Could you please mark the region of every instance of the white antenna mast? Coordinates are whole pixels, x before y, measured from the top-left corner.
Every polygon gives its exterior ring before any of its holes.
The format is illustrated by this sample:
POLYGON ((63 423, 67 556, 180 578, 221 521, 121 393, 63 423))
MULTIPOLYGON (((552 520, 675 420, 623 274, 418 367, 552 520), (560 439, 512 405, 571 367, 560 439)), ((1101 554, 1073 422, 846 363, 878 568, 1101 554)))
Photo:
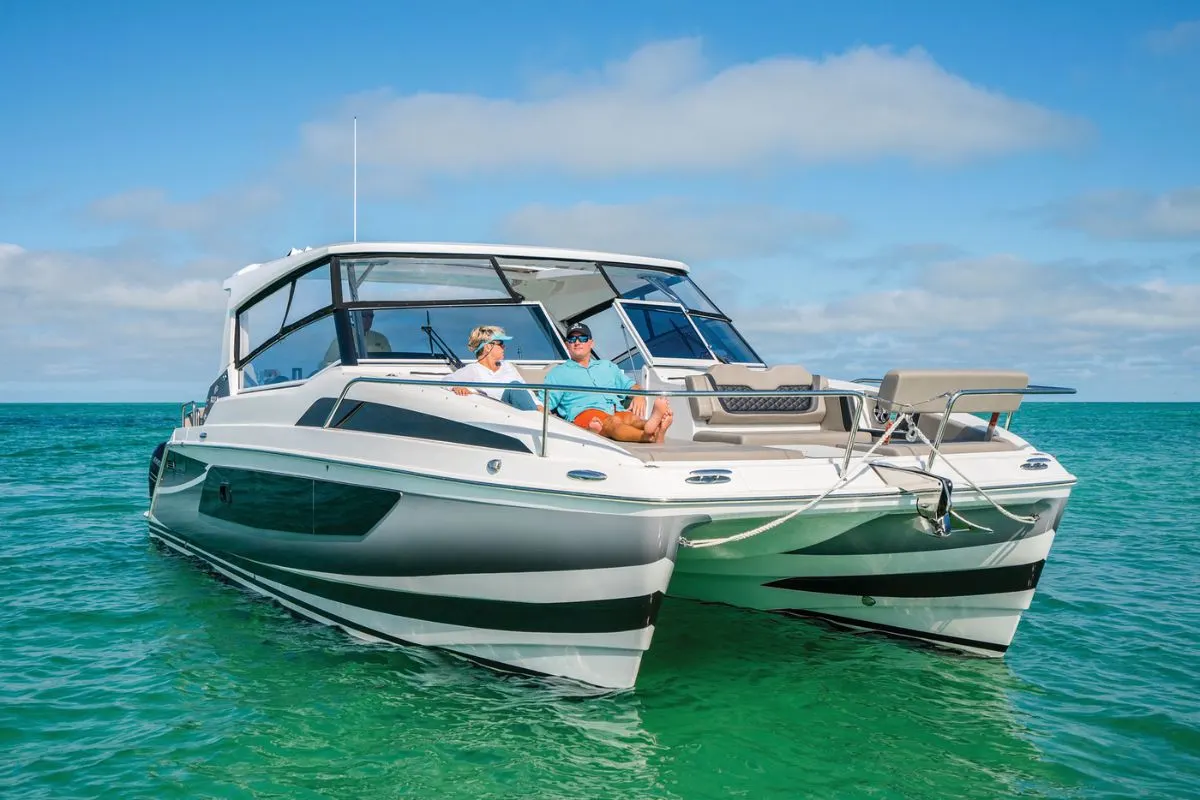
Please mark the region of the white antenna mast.
POLYGON ((354 117, 353 138, 353 241, 357 243, 357 116, 354 117))

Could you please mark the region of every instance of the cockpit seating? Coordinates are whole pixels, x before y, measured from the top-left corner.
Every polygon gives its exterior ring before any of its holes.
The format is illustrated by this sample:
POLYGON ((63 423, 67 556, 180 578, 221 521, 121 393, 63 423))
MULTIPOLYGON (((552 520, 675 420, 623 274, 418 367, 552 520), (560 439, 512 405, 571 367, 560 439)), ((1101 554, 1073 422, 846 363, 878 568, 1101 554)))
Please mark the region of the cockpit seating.
MULTIPOLYGON (((745 445, 819 445, 844 447, 848 443, 850 417, 838 398, 796 396, 792 397, 732 398, 689 397, 689 404, 697 429, 692 440, 699 442, 720 442, 745 445)), ((803 390, 828 388, 828 381, 798 365, 779 365, 764 370, 729 364, 718 364, 709 368, 703 373, 687 376, 684 383, 689 390, 803 390)), ((864 430, 855 441, 870 443, 870 434, 864 430)))
MULTIPOLYGON (((889 371, 879 386, 877 407, 884 412, 913 411, 919 429, 931 440, 935 437, 950 395, 959 390, 984 389, 1025 389, 1028 385, 1028 374, 1010 370, 943 370, 906 369, 889 371)), ((964 425, 953 419, 947 423, 939 449, 947 453, 984 452, 1014 450, 1018 447, 1008 440, 996 438, 994 428, 981 419, 978 425, 964 425)), ((964 394, 955 402, 952 413, 997 413, 1015 412, 1021 403, 1022 394, 964 394)), ((929 453, 930 447, 919 441, 909 442, 901 432, 874 452, 886 456, 923 455, 929 453)), ((860 444, 855 447, 860 450, 866 448, 860 444)))

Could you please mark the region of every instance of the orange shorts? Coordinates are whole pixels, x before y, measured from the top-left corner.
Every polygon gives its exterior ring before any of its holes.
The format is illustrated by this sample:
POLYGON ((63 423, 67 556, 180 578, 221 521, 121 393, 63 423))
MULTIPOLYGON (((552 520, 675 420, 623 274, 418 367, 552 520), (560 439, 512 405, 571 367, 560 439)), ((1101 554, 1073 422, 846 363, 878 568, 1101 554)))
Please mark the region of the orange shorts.
POLYGON ((587 429, 593 420, 599 420, 602 425, 610 418, 615 418, 619 423, 626 424, 636 424, 637 417, 628 411, 618 411, 611 414, 599 409, 591 408, 582 412, 574 418, 573 423, 578 426, 587 429))
POLYGON ((579 427, 587 429, 593 420, 599 420, 602 425, 611 414, 599 409, 591 408, 585 410, 574 418, 573 423, 579 427))

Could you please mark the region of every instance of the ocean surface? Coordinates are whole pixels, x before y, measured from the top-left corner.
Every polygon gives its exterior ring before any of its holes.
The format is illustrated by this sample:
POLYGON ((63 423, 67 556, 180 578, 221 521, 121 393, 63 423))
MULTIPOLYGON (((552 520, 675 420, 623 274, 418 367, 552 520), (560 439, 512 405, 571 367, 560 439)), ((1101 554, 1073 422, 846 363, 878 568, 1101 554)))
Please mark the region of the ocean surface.
POLYGON ((0 797, 441 798, 673 798, 1200 797, 1200 404, 1043 404, 1023 405, 1013 428, 1062 460, 1080 478, 1032 605, 1005 660, 985 660, 718 606, 667 601, 635 691, 597 696, 563 682, 501 674, 437 651, 365 645, 258 598, 149 543, 145 519, 149 454, 179 418, 175 405, 0 405, 0 797))

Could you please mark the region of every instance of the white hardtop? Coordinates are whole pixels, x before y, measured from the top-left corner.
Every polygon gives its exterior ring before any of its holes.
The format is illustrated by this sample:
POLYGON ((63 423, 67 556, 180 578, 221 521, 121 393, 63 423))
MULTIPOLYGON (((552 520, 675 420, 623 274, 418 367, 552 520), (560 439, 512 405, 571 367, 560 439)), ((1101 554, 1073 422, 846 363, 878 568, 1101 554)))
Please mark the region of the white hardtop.
MULTIPOLYGON (((244 267, 224 282, 223 287, 229 294, 229 304, 235 308, 262 289, 301 267, 314 263, 332 255, 426 255, 491 256, 514 259, 542 259, 559 261, 600 262, 656 267, 685 273, 689 271, 686 264, 673 260, 595 251, 519 245, 505 245, 474 243, 401 242, 345 242, 293 251, 283 258, 244 267)), ((553 268, 570 268, 570 264, 556 263, 553 268)))

